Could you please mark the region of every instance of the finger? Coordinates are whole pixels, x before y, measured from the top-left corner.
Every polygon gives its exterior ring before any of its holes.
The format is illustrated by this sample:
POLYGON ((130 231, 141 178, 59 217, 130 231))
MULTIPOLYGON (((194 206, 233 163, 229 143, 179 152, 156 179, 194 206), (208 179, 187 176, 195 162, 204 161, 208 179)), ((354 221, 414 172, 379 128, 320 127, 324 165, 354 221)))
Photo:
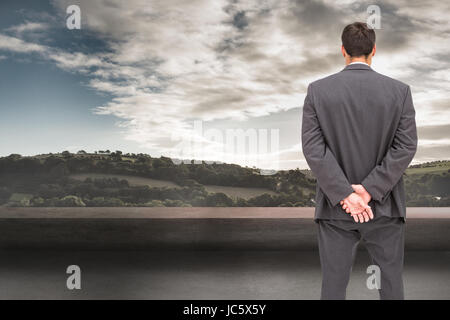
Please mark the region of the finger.
POLYGON ((347 205, 345 204, 341 207, 345 210, 347 207, 347 205))
POLYGON ((348 213, 350 213, 350 208, 347 208, 346 211, 348 213))
POLYGON ((359 201, 358 203, 361 209, 360 213, 364 213, 366 210, 368 206, 363 200, 359 201))
POLYGON ((365 222, 368 222, 369 221, 369 217, 366 211, 364 211, 363 214, 365 222))
POLYGON ((343 205, 344 203, 344 201, 342 199, 340 202, 340 205, 343 205))
POLYGON ((368 206, 367 205, 366 210, 371 220, 372 218, 373 220, 374 216, 373 212, 370 206, 368 206))
POLYGON ((364 218, 362 214, 359 214, 358 216, 361 224, 362 223, 364 222, 364 218))
POLYGON ((352 215, 352 216, 356 223, 358 222, 358 218, 357 215, 352 215))

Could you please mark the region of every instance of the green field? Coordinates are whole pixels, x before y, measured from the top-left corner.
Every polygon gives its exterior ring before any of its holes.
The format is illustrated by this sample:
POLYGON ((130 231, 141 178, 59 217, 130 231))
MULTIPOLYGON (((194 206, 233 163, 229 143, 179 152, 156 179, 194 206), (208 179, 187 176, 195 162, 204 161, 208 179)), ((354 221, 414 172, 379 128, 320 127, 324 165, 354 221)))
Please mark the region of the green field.
POLYGON ((116 174, 89 173, 83 173, 79 174, 73 174, 68 177, 77 180, 83 181, 87 178, 95 179, 112 178, 116 178, 120 180, 127 180, 130 185, 135 186, 145 186, 162 188, 163 187, 170 187, 168 188, 181 187, 173 182, 165 180, 160 180, 149 178, 133 176, 116 174))
MULTIPOLYGON (((120 180, 127 180, 131 186, 140 186, 159 187, 180 188, 180 186, 173 182, 165 180, 161 180, 143 177, 115 174, 87 173, 83 173, 79 174, 72 174, 68 177, 76 180, 83 181, 87 178, 95 179, 110 178, 116 178, 120 180)), ((217 193, 221 192, 234 199, 240 198, 247 199, 267 193, 267 194, 276 195, 276 193, 270 190, 262 188, 255 188, 233 187, 228 186, 204 185, 206 190, 211 193, 217 193)))

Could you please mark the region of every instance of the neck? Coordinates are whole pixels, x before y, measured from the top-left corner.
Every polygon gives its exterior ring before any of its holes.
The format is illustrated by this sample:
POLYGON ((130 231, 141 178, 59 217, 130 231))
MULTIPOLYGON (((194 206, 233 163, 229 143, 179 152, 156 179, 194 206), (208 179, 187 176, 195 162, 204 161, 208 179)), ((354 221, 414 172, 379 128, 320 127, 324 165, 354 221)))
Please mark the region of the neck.
POLYGON ((371 63, 371 57, 370 54, 367 58, 363 56, 361 57, 352 57, 346 56, 346 65, 350 65, 348 64, 355 62, 360 62, 367 63, 370 67, 371 63))

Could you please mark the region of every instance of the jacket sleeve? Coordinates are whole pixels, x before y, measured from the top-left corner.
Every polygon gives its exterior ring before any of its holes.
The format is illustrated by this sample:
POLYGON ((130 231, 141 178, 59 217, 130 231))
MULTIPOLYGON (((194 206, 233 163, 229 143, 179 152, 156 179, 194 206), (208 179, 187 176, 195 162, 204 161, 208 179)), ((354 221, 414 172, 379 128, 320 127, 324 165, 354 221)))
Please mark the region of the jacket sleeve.
POLYGON ((367 175, 361 183, 369 193, 374 200, 382 202, 385 200, 393 188, 398 182, 413 158, 416 152, 417 146, 417 132, 415 120, 415 110, 413 104, 410 88, 408 85, 403 104, 401 116, 399 122, 392 144, 380 164, 373 168, 371 172, 367 175))
POLYGON ((322 190, 330 202, 331 206, 335 206, 353 192, 351 185, 330 149, 326 143, 320 126, 314 105, 312 86, 309 84, 303 107, 302 130, 302 147, 304 156, 309 166, 316 178, 318 185, 322 190))

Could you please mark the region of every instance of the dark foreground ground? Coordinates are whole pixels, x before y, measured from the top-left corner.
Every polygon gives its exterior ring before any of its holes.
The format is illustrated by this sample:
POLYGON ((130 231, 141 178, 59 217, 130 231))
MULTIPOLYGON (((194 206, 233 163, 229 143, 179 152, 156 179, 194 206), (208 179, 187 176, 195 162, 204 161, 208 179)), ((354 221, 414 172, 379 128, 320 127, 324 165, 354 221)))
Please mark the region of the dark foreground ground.
MULTIPOLYGON (((3 250, 0 254, 0 299, 318 299, 320 292, 320 267, 317 251, 144 251, 89 251, 35 250, 31 251, 3 250), (80 266, 82 289, 69 291, 66 287, 66 267, 74 264, 80 266)), ((442 251, 411 251, 406 253, 404 279, 406 299, 450 299, 450 252, 442 251)), ((377 291, 365 288, 368 275, 364 272, 370 263, 366 251, 359 251, 348 290, 348 299, 378 299, 377 291)))

